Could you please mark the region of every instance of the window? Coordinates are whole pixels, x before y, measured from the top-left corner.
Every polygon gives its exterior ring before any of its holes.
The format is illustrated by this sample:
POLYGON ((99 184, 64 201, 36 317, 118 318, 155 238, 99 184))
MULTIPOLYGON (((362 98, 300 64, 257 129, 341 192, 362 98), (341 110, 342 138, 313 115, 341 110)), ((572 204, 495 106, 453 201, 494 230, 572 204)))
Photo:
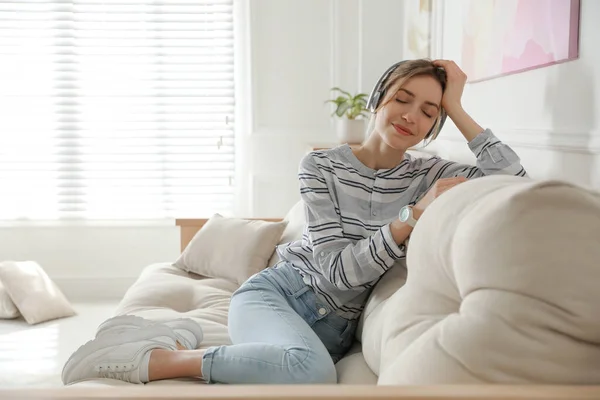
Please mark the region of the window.
POLYGON ((0 2, 0 220, 107 219, 154 219, 210 216, 214 212, 229 213, 233 207, 234 149, 234 59, 233 0, 14 0, 0 2))

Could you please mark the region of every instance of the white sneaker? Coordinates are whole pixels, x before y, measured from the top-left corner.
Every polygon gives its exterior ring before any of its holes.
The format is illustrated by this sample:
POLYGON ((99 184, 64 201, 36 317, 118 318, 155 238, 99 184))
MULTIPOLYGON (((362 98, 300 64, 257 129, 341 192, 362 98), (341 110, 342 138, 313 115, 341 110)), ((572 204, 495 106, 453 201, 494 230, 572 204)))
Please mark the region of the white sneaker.
POLYGON ((182 318, 166 321, 153 321, 138 316, 130 315, 112 317, 100 325, 97 330, 96 337, 112 332, 121 332, 126 330, 135 329, 158 324, 164 324, 170 327, 176 335, 176 340, 188 350, 196 349, 203 339, 203 332, 201 326, 195 321, 189 318, 182 318))
POLYGON ((177 350, 173 329, 163 324, 154 324, 135 330, 128 330, 104 334, 99 336, 80 347, 68 360, 62 370, 62 381, 66 385, 89 379, 106 378, 116 379, 133 383, 143 383, 148 382, 148 368, 151 350, 158 349, 177 350))

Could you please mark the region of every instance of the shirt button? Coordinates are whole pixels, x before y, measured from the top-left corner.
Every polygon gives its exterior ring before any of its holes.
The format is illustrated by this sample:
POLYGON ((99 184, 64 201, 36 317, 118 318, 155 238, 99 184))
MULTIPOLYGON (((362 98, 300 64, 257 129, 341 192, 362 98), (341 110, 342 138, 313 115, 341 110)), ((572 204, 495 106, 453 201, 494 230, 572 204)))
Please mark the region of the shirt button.
POLYGON ((328 311, 324 308, 320 308, 318 311, 320 315, 325 315, 327 312, 328 311))
POLYGON ((374 210, 372 213, 373 216, 376 216, 377 214, 376 210, 375 212, 374 210))
POLYGON ((325 253, 323 252, 320 253, 321 256, 325 256, 325 253))

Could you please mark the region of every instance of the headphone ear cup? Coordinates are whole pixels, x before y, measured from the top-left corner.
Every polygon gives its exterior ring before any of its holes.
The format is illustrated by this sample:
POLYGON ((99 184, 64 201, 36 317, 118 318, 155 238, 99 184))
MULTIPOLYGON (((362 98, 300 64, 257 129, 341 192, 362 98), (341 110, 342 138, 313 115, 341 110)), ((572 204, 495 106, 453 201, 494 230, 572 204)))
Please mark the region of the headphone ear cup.
POLYGON ((370 112, 374 113, 379 103, 380 96, 381 92, 378 91, 374 93, 369 104, 368 108, 370 112))
POLYGON ((374 113, 378 106, 382 96, 384 92, 383 85, 388 76, 401 64, 406 61, 401 61, 396 63, 387 69, 384 73, 378 80, 373 89, 369 97, 367 102, 367 106, 366 106, 369 111, 374 113))

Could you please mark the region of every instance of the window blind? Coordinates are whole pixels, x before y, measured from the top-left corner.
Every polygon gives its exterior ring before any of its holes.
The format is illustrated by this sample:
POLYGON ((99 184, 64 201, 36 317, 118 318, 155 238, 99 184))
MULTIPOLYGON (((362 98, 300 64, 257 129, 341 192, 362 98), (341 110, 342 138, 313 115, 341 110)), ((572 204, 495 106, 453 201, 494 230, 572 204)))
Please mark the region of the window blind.
POLYGON ((215 212, 228 213, 233 208, 234 148, 234 97, 233 0, 0 0, 0 220, 34 219, 153 219, 203 217, 215 212))

